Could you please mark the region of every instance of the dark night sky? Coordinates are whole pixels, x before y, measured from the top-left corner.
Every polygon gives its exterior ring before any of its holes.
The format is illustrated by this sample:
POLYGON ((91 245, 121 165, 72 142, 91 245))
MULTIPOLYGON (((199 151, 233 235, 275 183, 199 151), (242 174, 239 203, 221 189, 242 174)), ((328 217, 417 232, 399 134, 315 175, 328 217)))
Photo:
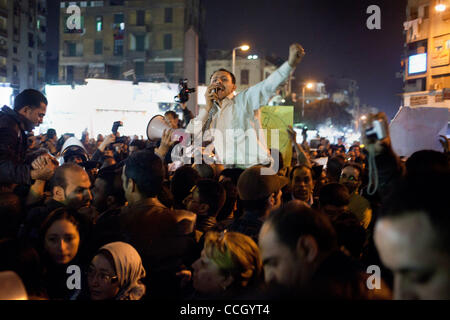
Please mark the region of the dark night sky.
POLYGON ((360 88, 359 93, 362 104, 368 104, 378 108, 392 117, 399 107, 400 98, 397 94, 402 91, 402 80, 395 77, 395 73, 400 71, 400 57, 403 52, 403 25, 406 15, 406 0, 244 0, 206 0, 207 19, 206 24, 208 47, 216 49, 231 49, 247 42, 255 50, 265 54, 274 53, 287 60, 288 55, 288 47, 294 41, 302 44, 307 54, 302 63, 298 67, 294 76, 301 80, 324 80, 327 76, 346 77, 357 80, 360 88), (366 12, 368 5, 377 4, 381 9, 381 30, 368 30, 365 22, 369 16, 366 12))
MULTIPOLYGON (((399 106, 400 99, 398 95, 402 90, 402 80, 395 77, 395 73, 400 71, 400 57, 403 52, 403 24, 405 20, 406 0, 206 0, 206 37, 209 49, 231 49, 245 42, 251 45, 254 53, 267 54, 275 54, 287 60, 289 45, 294 42, 300 42, 308 53, 294 75, 300 80, 312 80, 323 81, 327 76, 346 77, 357 80, 359 85, 359 94, 362 104, 368 104, 383 110, 392 118, 399 106), (373 3, 381 7, 381 30, 367 30, 366 21, 369 16, 366 12, 367 7, 373 3)), ((58 0, 49 0, 49 51, 57 51, 56 15, 52 15, 50 11, 57 12, 59 4, 58 0)))

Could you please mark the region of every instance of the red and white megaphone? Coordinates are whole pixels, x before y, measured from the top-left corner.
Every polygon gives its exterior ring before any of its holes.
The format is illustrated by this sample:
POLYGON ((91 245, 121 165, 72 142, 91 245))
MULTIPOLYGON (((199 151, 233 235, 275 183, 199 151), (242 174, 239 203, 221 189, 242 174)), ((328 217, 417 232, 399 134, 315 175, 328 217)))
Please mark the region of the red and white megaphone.
MULTIPOLYGON (((160 115, 155 115, 157 116, 152 117, 147 126, 147 136, 149 140, 161 140, 164 130, 168 130, 172 129, 165 120, 164 116, 160 115)), ((172 135, 172 141, 180 142, 185 141, 188 135, 184 129, 174 129, 172 135)))

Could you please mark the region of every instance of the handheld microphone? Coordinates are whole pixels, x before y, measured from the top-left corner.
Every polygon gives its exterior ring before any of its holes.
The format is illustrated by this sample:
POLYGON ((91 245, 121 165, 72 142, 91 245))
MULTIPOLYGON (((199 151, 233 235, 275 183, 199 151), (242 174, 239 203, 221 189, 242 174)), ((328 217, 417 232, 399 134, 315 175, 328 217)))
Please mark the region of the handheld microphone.
MULTIPOLYGON (((220 105, 218 101, 214 99, 213 102, 216 107, 220 108, 220 105)), ((212 92, 217 93, 218 93, 219 89, 220 88, 214 88, 212 91, 212 92)))

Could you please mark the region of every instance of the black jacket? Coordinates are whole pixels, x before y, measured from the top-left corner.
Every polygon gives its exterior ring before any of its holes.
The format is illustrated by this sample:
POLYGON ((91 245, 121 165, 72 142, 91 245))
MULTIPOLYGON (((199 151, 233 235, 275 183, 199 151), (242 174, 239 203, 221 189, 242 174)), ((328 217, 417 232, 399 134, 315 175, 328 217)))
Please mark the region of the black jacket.
POLYGON ((32 184, 30 175, 31 167, 24 164, 24 161, 27 149, 27 136, 26 132, 32 131, 33 125, 30 121, 15 111, 4 105, 0 112, 0 184, 8 185, 9 184, 28 185, 32 184))

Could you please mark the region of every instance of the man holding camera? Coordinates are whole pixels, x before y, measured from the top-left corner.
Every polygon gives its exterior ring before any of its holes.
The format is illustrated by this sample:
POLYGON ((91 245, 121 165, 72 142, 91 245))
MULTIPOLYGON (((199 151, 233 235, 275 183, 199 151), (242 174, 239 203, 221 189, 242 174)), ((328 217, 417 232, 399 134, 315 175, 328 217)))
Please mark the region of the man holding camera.
POLYGON ((203 133, 203 140, 212 140, 212 146, 214 147, 217 161, 231 167, 239 167, 246 168, 259 163, 269 164, 271 160, 265 141, 259 134, 261 127, 259 118, 256 114, 260 107, 267 104, 279 85, 287 79, 289 75, 302 59, 305 54, 303 47, 297 43, 290 45, 289 60, 263 81, 241 92, 235 96, 236 83, 235 76, 227 70, 221 69, 212 74, 210 84, 207 88, 205 95, 206 101, 206 107, 200 109, 199 114, 187 125, 186 132, 194 135, 194 142, 203 133))

